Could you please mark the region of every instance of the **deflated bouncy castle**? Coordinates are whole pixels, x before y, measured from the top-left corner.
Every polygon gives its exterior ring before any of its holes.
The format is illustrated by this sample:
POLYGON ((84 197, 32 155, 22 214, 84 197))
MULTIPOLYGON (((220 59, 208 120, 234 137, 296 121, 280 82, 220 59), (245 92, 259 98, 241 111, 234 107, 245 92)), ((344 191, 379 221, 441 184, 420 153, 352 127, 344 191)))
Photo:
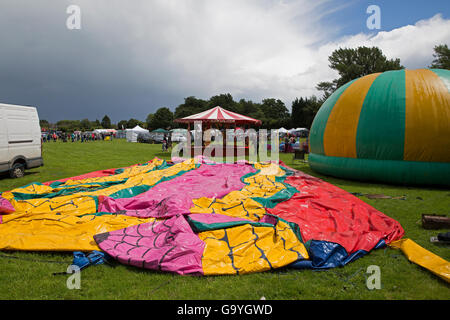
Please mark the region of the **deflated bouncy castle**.
MULTIPOLYGON (((404 231, 398 222, 375 209, 351 194, 330 184, 279 163, 250 163, 246 162, 230 164, 218 163, 199 157, 199 158, 169 162, 156 158, 147 163, 124 168, 105 170, 52 182, 34 183, 2 193, 0 199, 0 250, 55 251, 100 251, 124 264, 142 268, 186 275, 235 275, 272 270, 283 267, 323 269, 343 266, 375 249, 388 245, 408 251, 402 238, 404 231)), ((434 272, 448 281, 448 262, 437 257, 426 260, 425 267, 433 264, 434 272)))
POLYGON ((339 88, 328 98, 319 110, 313 122, 310 133, 310 153, 308 161, 313 170, 328 175, 349 179, 376 181, 398 184, 437 185, 450 186, 450 71, 438 69, 420 69, 416 70, 400 70, 371 74, 352 81, 339 88))

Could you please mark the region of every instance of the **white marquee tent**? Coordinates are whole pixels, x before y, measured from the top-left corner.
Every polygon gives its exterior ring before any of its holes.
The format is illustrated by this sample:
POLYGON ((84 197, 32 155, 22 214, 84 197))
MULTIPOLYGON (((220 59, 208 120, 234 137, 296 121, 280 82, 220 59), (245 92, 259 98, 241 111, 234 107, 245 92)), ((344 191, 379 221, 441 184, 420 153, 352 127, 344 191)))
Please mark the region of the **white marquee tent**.
POLYGON ((149 130, 141 128, 138 124, 137 126, 132 129, 126 129, 126 136, 127 142, 137 142, 137 137, 139 133, 143 133, 144 132, 149 133, 149 130))

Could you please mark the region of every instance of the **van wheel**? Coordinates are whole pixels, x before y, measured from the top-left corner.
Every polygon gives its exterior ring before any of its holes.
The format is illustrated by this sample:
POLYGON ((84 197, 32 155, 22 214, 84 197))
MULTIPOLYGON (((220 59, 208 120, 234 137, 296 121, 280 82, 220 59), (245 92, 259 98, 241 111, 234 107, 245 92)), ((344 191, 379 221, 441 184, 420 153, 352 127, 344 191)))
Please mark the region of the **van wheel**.
POLYGON ((23 177, 25 172, 24 165, 19 163, 15 163, 10 171, 10 177, 13 178, 19 178, 23 177))

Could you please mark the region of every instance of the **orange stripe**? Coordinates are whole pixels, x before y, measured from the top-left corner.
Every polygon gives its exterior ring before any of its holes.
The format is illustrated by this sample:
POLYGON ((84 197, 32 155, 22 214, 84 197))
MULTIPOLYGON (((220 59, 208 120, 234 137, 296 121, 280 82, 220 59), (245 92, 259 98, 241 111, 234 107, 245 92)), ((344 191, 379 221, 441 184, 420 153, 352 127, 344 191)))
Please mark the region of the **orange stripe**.
POLYGON ((356 147, 356 137, 359 118, 362 106, 367 93, 373 82, 381 73, 376 73, 365 76, 353 82, 341 95, 332 110, 328 119, 324 134, 324 151, 326 156, 344 157, 357 158, 356 147))
POLYGON ((450 162, 450 95, 447 88, 441 79, 433 72, 427 69, 421 69, 417 70, 406 70, 405 74, 406 78, 406 97, 405 128, 405 137, 404 160, 415 161, 444 162, 450 162))

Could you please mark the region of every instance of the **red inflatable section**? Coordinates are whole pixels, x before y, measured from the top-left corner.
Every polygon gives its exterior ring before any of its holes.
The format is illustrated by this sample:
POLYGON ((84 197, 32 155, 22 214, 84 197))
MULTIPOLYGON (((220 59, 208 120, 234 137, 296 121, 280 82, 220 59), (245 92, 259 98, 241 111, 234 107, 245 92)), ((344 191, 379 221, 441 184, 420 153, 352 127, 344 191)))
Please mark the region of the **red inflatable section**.
POLYGON ((85 174, 73 177, 65 178, 63 179, 46 182, 42 183, 45 185, 49 185, 55 182, 65 182, 70 179, 71 180, 80 180, 92 178, 107 176, 111 175, 115 173, 115 169, 109 169, 107 170, 103 170, 92 172, 85 174))
MULTIPOLYGON (((100 170, 77 176, 65 178, 63 179, 45 182, 42 184, 47 185, 49 185, 55 182, 65 182, 68 180, 81 180, 85 179, 101 177, 113 175, 117 169, 108 169, 106 170, 100 170)), ((135 166, 139 165, 140 164, 136 164, 131 166, 123 168, 124 169, 135 166)), ((152 159, 151 161, 145 163, 149 163, 153 161, 152 159)))
POLYGON ((405 231, 397 221, 387 216, 346 191, 319 179, 289 168, 295 172, 293 176, 287 177, 285 182, 296 188, 299 192, 286 201, 282 202, 272 209, 266 209, 270 213, 276 215, 288 221, 298 224, 304 242, 311 240, 322 240, 337 243, 343 246, 349 254, 359 250, 371 251, 380 240, 384 240, 387 244, 402 237, 405 231))

